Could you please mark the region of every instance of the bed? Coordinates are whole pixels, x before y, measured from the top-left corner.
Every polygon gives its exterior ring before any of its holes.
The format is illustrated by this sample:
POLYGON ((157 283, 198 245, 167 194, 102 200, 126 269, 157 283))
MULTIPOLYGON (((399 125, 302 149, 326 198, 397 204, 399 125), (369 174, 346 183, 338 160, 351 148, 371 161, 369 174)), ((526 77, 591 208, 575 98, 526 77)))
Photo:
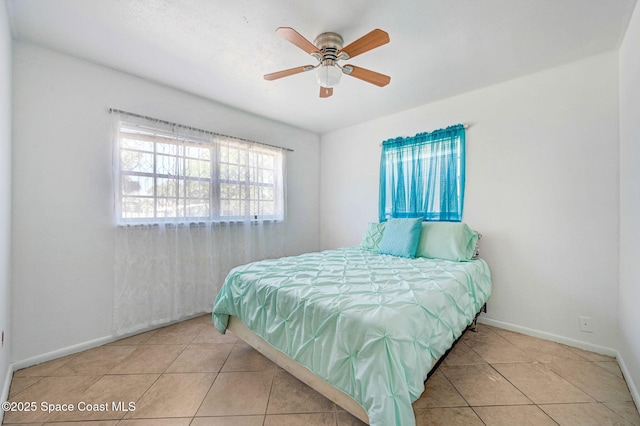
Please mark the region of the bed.
POLYGON ((216 328, 223 333, 228 329, 282 367, 371 426, 415 425, 412 404, 424 392, 424 381, 435 364, 475 319, 490 297, 491 291, 490 271, 485 261, 478 258, 462 262, 421 257, 408 258, 385 254, 358 246, 256 262, 237 267, 230 272, 215 301, 212 317, 216 328))

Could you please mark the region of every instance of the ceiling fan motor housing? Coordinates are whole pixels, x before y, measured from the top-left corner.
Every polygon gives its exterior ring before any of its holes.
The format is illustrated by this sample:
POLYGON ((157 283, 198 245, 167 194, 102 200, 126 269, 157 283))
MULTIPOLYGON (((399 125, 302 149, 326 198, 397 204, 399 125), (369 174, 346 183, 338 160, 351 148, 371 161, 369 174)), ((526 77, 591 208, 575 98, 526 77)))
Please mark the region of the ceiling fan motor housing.
POLYGON ((322 54, 321 61, 322 65, 327 66, 334 65, 338 58, 337 54, 343 47, 344 42, 342 37, 339 34, 331 32, 326 32, 319 35, 315 38, 314 43, 318 48, 322 54))

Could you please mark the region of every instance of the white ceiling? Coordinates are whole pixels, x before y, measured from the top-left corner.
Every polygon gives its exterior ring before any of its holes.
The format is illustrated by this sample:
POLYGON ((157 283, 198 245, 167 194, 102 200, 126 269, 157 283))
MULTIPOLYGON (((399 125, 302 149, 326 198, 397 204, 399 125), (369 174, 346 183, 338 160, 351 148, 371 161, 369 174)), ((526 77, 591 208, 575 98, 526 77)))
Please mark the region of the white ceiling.
POLYGON ((623 37, 636 0, 306 0, 8 0, 7 4, 14 38, 28 41, 177 88, 233 107, 319 133, 341 128, 602 52, 617 49, 623 37), (347 44, 378 27, 390 33, 390 43, 352 59, 349 63, 392 76, 391 83, 383 89, 345 75, 331 98, 321 99, 313 71, 269 82, 263 79, 263 74, 307 64, 315 64, 316 60, 274 33, 278 26, 291 26, 311 41, 321 32, 332 31, 341 34, 347 44))

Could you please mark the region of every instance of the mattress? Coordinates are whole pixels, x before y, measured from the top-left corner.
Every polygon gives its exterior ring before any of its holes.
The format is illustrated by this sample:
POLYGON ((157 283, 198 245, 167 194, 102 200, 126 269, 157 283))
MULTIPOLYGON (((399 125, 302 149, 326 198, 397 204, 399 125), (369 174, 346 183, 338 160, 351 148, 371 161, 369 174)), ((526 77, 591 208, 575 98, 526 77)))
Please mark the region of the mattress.
POLYGON ((489 268, 483 259, 461 262, 420 258, 411 259, 379 254, 353 247, 261 261, 237 267, 230 272, 215 301, 212 320, 219 332, 225 332, 230 314, 236 316, 251 330, 271 345, 311 371, 317 376, 350 396, 364 408, 372 426, 415 425, 411 403, 419 398, 424 390, 424 382, 432 366, 464 331, 491 295, 491 280, 489 268))

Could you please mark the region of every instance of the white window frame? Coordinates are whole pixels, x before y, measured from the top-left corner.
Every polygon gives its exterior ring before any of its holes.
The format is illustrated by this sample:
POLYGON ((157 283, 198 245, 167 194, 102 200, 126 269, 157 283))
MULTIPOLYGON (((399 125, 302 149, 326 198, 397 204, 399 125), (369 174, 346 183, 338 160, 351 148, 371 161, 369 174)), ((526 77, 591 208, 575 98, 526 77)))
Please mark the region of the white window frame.
POLYGON ((127 120, 125 115, 117 120, 114 156, 116 202, 115 217, 117 225, 141 224, 178 223, 182 224, 250 221, 257 222, 269 221, 278 222, 284 221, 285 203, 285 153, 283 149, 208 132, 173 132, 162 125, 154 126, 152 121, 141 126, 139 119, 127 120), (133 200, 149 200, 153 205, 138 216, 128 208, 133 200), (189 175, 186 164, 190 161, 196 163, 207 163, 210 170, 189 175), (124 157, 132 154, 147 158, 146 166, 131 166, 124 157), (224 149, 234 151, 245 158, 234 163, 224 162, 224 149), (168 173, 161 171, 159 158, 177 166, 178 173, 168 173), (189 194, 188 186, 195 183, 205 183, 200 188, 205 196, 194 197, 189 194), (243 196, 234 198, 224 197, 224 193, 230 186, 235 187, 243 196), (159 178, 176 184, 175 188, 165 188, 165 193, 158 194, 160 189, 159 178), (174 207, 169 216, 161 215, 161 206, 163 202, 174 207), (189 156, 189 151, 207 153, 202 159, 189 156), (227 170, 232 167, 239 173, 222 175, 226 165, 227 170), (126 178, 135 190, 127 190, 126 178), (131 140, 140 142, 145 148, 137 147, 131 140), (195 209, 203 209, 197 214, 188 214, 195 209), (138 182, 145 182, 144 188, 138 182))

